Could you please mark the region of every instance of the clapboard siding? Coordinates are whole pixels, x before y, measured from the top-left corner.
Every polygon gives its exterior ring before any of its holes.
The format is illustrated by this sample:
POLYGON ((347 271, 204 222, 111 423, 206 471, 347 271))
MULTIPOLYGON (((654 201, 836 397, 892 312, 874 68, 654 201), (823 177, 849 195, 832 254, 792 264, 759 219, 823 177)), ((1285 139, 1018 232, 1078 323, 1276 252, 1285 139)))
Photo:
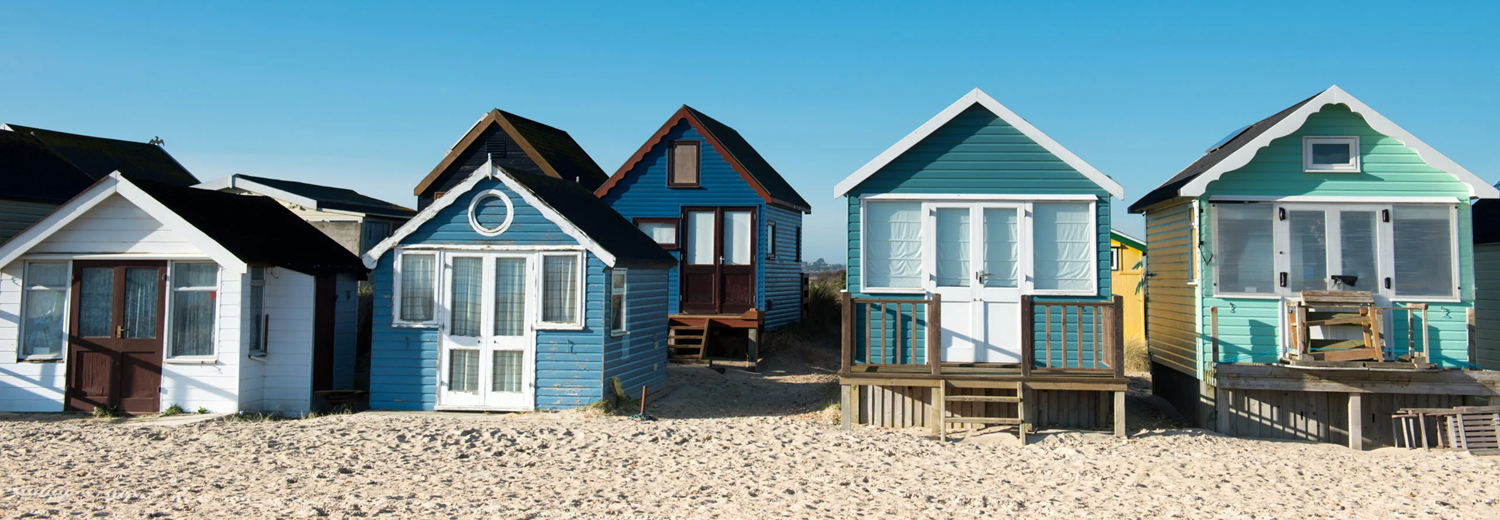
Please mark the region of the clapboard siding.
POLYGON ((1476 284, 1475 317, 1475 345, 1476 357, 1472 364, 1488 369, 1500 370, 1500 243, 1480 244, 1475 246, 1475 280, 1476 284))
POLYGON ((92 254, 123 253, 150 254, 202 254, 180 234, 174 232, 122 196, 115 193, 44 240, 30 249, 30 253, 69 253, 92 254))
POLYGON ((371 274, 371 281, 374 287, 372 324, 370 407, 377 409, 406 410, 432 410, 436 404, 438 360, 438 330, 434 328, 393 327, 393 264, 397 254, 387 254, 382 256, 371 274))
MULTIPOLYGON (((1229 412, 1227 435, 1244 437, 1301 440, 1348 445, 1349 436, 1348 393, 1251 390, 1225 390, 1229 398, 1225 409, 1229 412)), ((1465 397, 1459 395, 1395 394, 1361 394, 1361 418, 1363 445, 1367 448, 1395 445, 1396 434, 1390 416, 1401 408, 1446 408, 1465 405, 1465 397)), ((1436 445, 1437 434, 1435 421, 1428 424, 1428 438, 1436 445)))
POLYGON ((270 319, 267 354, 262 361, 265 365, 261 410, 293 413, 310 409, 312 386, 312 370, 315 335, 314 309, 315 277, 282 268, 267 269, 264 297, 265 312, 270 319))
POLYGON ((354 389, 354 378, 356 359, 358 328, 358 309, 359 305, 358 290, 359 280, 352 274, 339 274, 336 279, 335 333, 333 389, 344 390, 354 389))
POLYGON ((772 205, 762 205, 763 221, 775 224, 775 256, 770 255, 768 246, 772 238, 767 236, 771 227, 762 223, 758 243, 760 254, 759 280, 762 287, 758 296, 758 308, 766 309, 765 328, 770 331, 801 320, 801 264, 796 237, 802 225, 802 213, 772 205))
POLYGON ((10 200, 0 200, 0 243, 7 241, 47 215, 57 208, 58 204, 10 200))
POLYGON ((62 361, 36 362, 17 362, 19 343, 24 262, 18 261, 0 268, 0 410, 18 412, 50 412, 61 411, 63 407, 66 366, 62 361))
MULTIPOLYGON (((873 386, 856 386, 854 418, 856 424, 888 428, 927 428, 931 426, 933 389, 928 387, 888 386, 873 386)), ((1110 428, 1113 422, 1099 423, 1101 400, 1109 404, 1108 392, 1045 390, 1032 390, 1028 399, 1032 415, 1027 421, 1036 429, 1060 428, 1079 429, 1110 428)), ((945 408, 945 417, 1017 417, 1016 403, 949 402, 945 408)), ((950 388, 947 395, 1015 396, 1014 390, 992 389, 950 388)), ((989 425, 973 423, 952 423, 947 427, 949 431, 959 431, 971 428, 981 429, 989 425)))
POLYGON ((1154 362, 1196 377, 1198 364, 1196 327, 1197 303, 1195 286, 1189 284, 1193 275, 1193 240, 1191 205, 1185 203, 1146 212, 1146 239, 1150 257, 1147 286, 1147 312, 1148 348, 1154 362))
POLYGON ((424 209, 434 201, 436 194, 449 191, 469 177, 474 171, 491 160, 498 166, 513 174, 546 175, 541 169, 508 133, 502 131, 497 123, 491 123, 472 146, 463 150, 452 150, 448 153, 462 154, 424 192, 418 195, 418 211, 424 209))
POLYGON ((563 409, 584 406, 603 398, 604 342, 607 332, 604 321, 604 288, 607 281, 604 275, 604 264, 592 254, 586 254, 586 280, 584 329, 575 331, 537 330, 536 407, 547 409, 563 409))
POLYGON ((626 312, 628 317, 628 329, 626 335, 610 337, 606 344, 603 379, 607 381, 618 376, 628 396, 637 396, 640 388, 645 385, 652 391, 660 389, 666 382, 667 344, 667 290, 668 278, 666 270, 633 269, 627 272, 626 312))
MULTIPOLYGON (((214 360, 204 363, 195 362, 177 363, 169 359, 162 366, 160 407, 164 409, 176 404, 187 410, 205 409, 217 413, 233 413, 241 411, 238 395, 240 367, 245 363, 245 353, 241 348, 240 307, 243 275, 229 273, 221 268, 219 273, 218 290, 215 300, 218 304, 215 315, 214 360)), ((167 291, 167 314, 166 349, 170 349, 171 311, 171 291, 167 291)))

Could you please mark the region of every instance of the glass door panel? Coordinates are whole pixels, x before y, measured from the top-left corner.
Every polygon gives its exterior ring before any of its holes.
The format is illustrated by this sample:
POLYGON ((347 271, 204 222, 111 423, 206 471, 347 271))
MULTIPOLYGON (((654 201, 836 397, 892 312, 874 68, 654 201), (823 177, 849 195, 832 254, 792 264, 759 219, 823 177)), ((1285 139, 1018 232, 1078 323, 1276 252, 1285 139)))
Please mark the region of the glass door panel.
POLYGON ((686 255, 686 263, 690 265, 715 265, 714 253, 715 249, 715 213, 711 211, 694 211, 687 214, 687 232, 686 236, 688 240, 686 255))
POLYGON ((90 267, 81 269, 79 333, 83 337, 111 337, 112 313, 114 297, 114 268, 106 267, 90 267))
POLYGON ((971 243, 970 208, 941 208, 936 210, 935 225, 936 284, 940 287, 969 287, 973 274, 970 269, 971 243))
POLYGON ((493 333, 484 340, 486 394, 484 398, 484 407, 491 409, 514 410, 530 410, 534 404, 531 381, 534 352, 529 324, 535 312, 534 305, 529 305, 528 258, 523 256, 495 256, 492 261, 493 326, 493 333))
POLYGON ((1287 215, 1288 238, 1289 244, 1289 268, 1286 286, 1288 291, 1294 294, 1304 290, 1328 290, 1328 248, 1327 219, 1324 211, 1301 210, 1288 210, 1287 215))
POLYGON ((748 211, 724 211, 723 231, 724 235, 721 257, 723 265, 751 265, 753 236, 752 213, 748 211))
POLYGON ((493 335, 501 337, 523 336, 525 328, 525 306, 526 258, 495 258, 494 316, 493 335))
POLYGON ((983 236, 984 260, 983 279, 985 287, 996 288, 1017 288, 1019 268, 1019 227, 1018 210, 1011 208, 987 208, 983 210, 984 223, 983 236))
POLYGON ((445 258, 446 306, 447 314, 441 334, 441 372, 443 379, 439 386, 439 405, 447 407, 475 407, 483 405, 482 349, 486 332, 484 292, 486 278, 484 257, 476 255, 451 255, 445 258))
POLYGON ((1379 293, 1380 278, 1378 264, 1378 245, 1377 224, 1380 212, 1371 210, 1363 211, 1345 211, 1340 212, 1339 220, 1340 226, 1340 270, 1335 274, 1357 277, 1352 284, 1341 288, 1345 290, 1356 290, 1379 293))
POLYGON ((157 337, 159 268, 127 268, 125 272, 125 283, 123 327, 124 337, 134 339, 147 339, 157 337))

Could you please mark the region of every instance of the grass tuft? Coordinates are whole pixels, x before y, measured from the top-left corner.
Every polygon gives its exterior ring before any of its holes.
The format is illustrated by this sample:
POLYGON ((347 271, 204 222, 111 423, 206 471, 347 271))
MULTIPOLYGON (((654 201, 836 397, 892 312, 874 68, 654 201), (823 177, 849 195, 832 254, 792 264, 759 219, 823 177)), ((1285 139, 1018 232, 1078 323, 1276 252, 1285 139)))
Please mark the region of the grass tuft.
POLYGON ((160 414, 162 417, 178 415, 184 413, 183 408, 177 404, 173 404, 160 414))
POLYGON ((1144 372, 1150 370, 1150 364, 1147 344, 1145 340, 1138 337, 1127 340, 1124 348, 1125 366, 1128 371, 1137 372, 1144 372))
POLYGON ((92 413, 95 418, 116 418, 122 416, 121 410, 118 407, 110 405, 100 405, 95 407, 92 413))

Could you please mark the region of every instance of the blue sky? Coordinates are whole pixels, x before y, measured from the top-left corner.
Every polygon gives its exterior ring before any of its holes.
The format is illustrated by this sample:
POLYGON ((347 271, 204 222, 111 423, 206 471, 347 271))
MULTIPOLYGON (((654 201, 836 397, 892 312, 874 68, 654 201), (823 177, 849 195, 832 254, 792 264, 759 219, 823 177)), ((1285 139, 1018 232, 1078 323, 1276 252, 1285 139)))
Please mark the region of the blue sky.
POLYGON ((1493 3, 1341 2, 1320 6, 1291 2, 1076 3, 824 2, 747 2, 742 5, 535 2, 429 3, 83 3, 3 1, 0 19, 0 122, 142 141, 161 135, 169 151, 203 180, 241 172, 349 187, 397 203, 415 205, 411 189, 482 113, 496 106, 564 129, 573 134, 607 172, 612 172, 681 104, 687 103, 738 129, 815 207, 807 222, 806 259, 844 260, 844 214, 832 186, 973 87, 984 90, 1126 187, 1126 201, 1116 203, 1116 227, 1139 234, 1143 223, 1123 209, 1226 135, 1335 83, 1491 183, 1500 180, 1500 68, 1500 7, 1493 3))

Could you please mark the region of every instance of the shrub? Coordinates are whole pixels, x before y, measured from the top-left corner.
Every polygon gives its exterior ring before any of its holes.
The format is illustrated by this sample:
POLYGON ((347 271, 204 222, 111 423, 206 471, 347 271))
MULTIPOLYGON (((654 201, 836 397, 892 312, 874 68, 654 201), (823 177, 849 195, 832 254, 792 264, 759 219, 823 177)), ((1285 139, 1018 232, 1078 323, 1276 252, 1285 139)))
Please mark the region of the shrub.
POLYGON ((1138 337, 1133 337, 1126 341, 1124 348, 1125 363, 1125 367, 1128 371, 1137 372, 1142 372, 1149 371, 1150 367, 1147 342, 1143 339, 1138 337))
POLYGON ((95 418, 114 418, 119 417, 122 415, 119 408, 111 405, 101 405, 95 407, 92 413, 95 418))
POLYGON ((171 416, 180 414, 185 413, 183 409, 179 404, 173 404, 160 414, 162 416, 171 416))

